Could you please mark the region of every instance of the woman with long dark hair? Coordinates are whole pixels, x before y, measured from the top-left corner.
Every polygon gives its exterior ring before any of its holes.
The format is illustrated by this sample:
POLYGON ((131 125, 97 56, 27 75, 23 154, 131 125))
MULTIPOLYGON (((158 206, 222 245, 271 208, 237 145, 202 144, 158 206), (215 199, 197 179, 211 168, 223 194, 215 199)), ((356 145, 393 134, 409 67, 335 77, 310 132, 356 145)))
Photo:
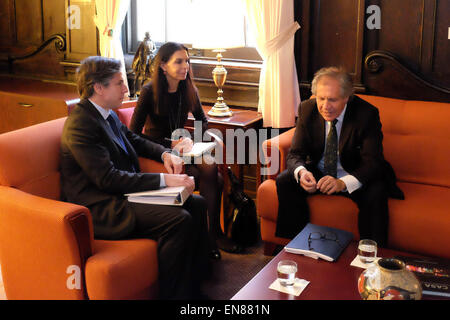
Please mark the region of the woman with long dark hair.
MULTIPOLYGON (((161 144, 178 152, 189 151, 192 147, 193 143, 190 138, 182 138, 175 141, 171 139, 173 131, 184 127, 188 117, 188 113, 192 112, 196 120, 202 122, 202 133, 207 130, 208 122, 202 108, 197 88, 195 87, 189 61, 188 49, 181 44, 172 42, 168 42, 161 46, 152 63, 151 80, 143 87, 130 124, 130 129, 134 132, 161 144)), ((217 245, 218 238, 224 239, 220 226, 220 208, 223 185, 223 179, 215 163, 207 164, 204 160, 203 164, 189 164, 185 166, 186 173, 195 178, 196 188, 205 199, 208 207, 208 220, 211 250, 210 254, 213 259, 220 259, 221 255, 217 245)))

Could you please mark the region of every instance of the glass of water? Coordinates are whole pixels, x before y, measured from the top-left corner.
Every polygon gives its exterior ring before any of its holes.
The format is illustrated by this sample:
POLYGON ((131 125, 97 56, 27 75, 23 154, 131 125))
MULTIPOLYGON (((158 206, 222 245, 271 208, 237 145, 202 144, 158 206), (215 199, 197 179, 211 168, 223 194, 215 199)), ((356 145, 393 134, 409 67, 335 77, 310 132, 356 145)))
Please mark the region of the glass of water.
POLYGON ((296 262, 289 260, 283 260, 278 263, 277 269, 278 279, 281 285, 286 286, 290 286, 294 284, 297 270, 297 266, 296 262))
POLYGON ((364 239, 359 241, 358 250, 358 256, 361 262, 365 264, 368 264, 374 262, 376 258, 377 254, 377 244, 375 241, 368 239, 364 239))

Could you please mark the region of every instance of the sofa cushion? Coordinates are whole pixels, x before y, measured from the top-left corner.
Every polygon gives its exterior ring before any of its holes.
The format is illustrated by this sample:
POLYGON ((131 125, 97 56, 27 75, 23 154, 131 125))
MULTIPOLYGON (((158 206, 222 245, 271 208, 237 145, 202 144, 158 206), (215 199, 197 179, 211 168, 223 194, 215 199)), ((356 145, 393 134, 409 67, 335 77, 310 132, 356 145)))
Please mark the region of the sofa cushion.
MULTIPOLYGON (((315 224, 333 227, 349 231, 353 233, 355 238, 358 239, 359 235, 357 223, 358 208, 354 202, 348 198, 343 196, 328 196, 318 195, 309 196, 307 199, 310 210, 310 221, 315 224)), ((257 194, 257 211, 260 216, 265 219, 273 222, 277 222, 278 210, 278 200, 276 192, 276 185, 275 180, 270 179, 263 182, 258 189, 257 194)), ((295 212, 295 208, 291 209, 295 212)))
POLYGON ((450 158, 450 140, 447 120, 450 116, 450 107, 445 103, 418 101, 410 101, 373 96, 359 95, 365 100, 374 105, 379 109, 384 137, 383 144, 385 157, 392 165, 399 181, 412 182, 440 186, 450 187, 450 169, 445 160, 450 158))
POLYGON ((134 111, 134 107, 127 107, 125 108, 121 108, 116 110, 116 112, 120 121, 128 127, 129 127, 134 111))
POLYGON ((450 215, 448 199, 450 199, 450 188, 433 186, 413 183, 399 183, 399 187, 405 192, 405 200, 389 199, 389 245, 394 248, 436 256, 450 258, 450 243, 449 239, 450 221, 450 215))
POLYGON ((87 260, 85 272, 87 293, 90 299, 99 299, 103 300, 147 298, 154 297, 157 291, 156 286, 158 273, 157 254, 157 242, 147 239, 134 239, 132 240, 111 241, 105 240, 94 240, 94 254, 87 260))
POLYGON ((359 211, 357 205, 350 199, 348 197, 336 195, 330 196, 318 194, 308 197, 307 199, 310 210, 310 219, 311 223, 319 225, 327 226, 344 230, 351 232, 356 240, 359 239, 358 222, 358 213, 359 211))
MULTIPOLYGON (((448 204, 444 199, 450 199, 450 188, 412 183, 400 182, 399 186, 405 194, 405 200, 389 199, 389 247, 402 250, 450 258, 450 243, 448 239, 448 230, 450 230, 450 221, 448 204)), ((340 196, 313 195, 307 198, 310 209, 310 221, 315 224, 329 226, 349 231, 354 234, 355 239, 359 239, 357 220, 358 210, 356 204, 348 198, 340 196)), ((257 200, 258 213, 264 221, 261 225, 262 238, 266 241, 272 241, 276 243, 287 243, 283 239, 274 237, 274 233, 278 212, 278 202, 275 181, 270 179, 263 182, 258 189, 257 200)))
POLYGON ((1 185, 14 187, 37 196, 53 199, 59 199, 60 192, 59 177, 59 160, 60 139, 64 123, 66 118, 61 118, 25 128, 5 133, 0 135, 0 183, 1 185), (22 147, 26 141, 27 148, 22 147))

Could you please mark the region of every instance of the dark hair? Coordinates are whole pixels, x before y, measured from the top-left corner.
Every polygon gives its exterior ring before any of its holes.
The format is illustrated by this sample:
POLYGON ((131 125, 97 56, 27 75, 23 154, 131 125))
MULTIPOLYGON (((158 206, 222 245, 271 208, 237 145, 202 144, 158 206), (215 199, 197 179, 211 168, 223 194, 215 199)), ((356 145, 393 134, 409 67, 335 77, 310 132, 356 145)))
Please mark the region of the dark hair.
POLYGON ((94 92, 94 84, 99 83, 106 87, 114 76, 117 73, 121 71, 121 62, 115 59, 98 56, 90 56, 82 61, 80 66, 77 70, 76 77, 76 81, 79 94, 81 98, 90 98, 94 92))
MULTIPOLYGON (((189 54, 188 50, 183 44, 172 42, 168 42, 160 47, 152 63, 151 78, 153 89, 153 96, 155 104, 155 114, 162 114, 168 111, 167 110, 163 110, 166 103, 168 92, 168 81, 161 67, 161 63, 167 63, 175 52, 181 50, 185 50, 187 54, 189 54)), ((181 95, 183 101, 182 106, 182 111, 187 112, 192 111, 196 102, 197 90, 194 83, 191 66, 189 66, 189 70, 185 80, 179 81, 178 89, 181 95)))

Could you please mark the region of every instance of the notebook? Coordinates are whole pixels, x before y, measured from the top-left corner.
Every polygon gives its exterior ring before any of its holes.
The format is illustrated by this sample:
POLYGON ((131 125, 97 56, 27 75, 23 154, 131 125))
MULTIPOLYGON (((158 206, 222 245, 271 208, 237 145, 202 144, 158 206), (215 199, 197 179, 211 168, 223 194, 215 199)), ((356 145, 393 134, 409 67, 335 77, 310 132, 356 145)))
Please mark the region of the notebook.
POLYGON ((125 194, 128 198, 129 202, 141 203, 163 205, 182 206, 189 197, 190 193, 186 187, 182 186, 178 186, 176 187, 167 187, 155 190, 125 194))

